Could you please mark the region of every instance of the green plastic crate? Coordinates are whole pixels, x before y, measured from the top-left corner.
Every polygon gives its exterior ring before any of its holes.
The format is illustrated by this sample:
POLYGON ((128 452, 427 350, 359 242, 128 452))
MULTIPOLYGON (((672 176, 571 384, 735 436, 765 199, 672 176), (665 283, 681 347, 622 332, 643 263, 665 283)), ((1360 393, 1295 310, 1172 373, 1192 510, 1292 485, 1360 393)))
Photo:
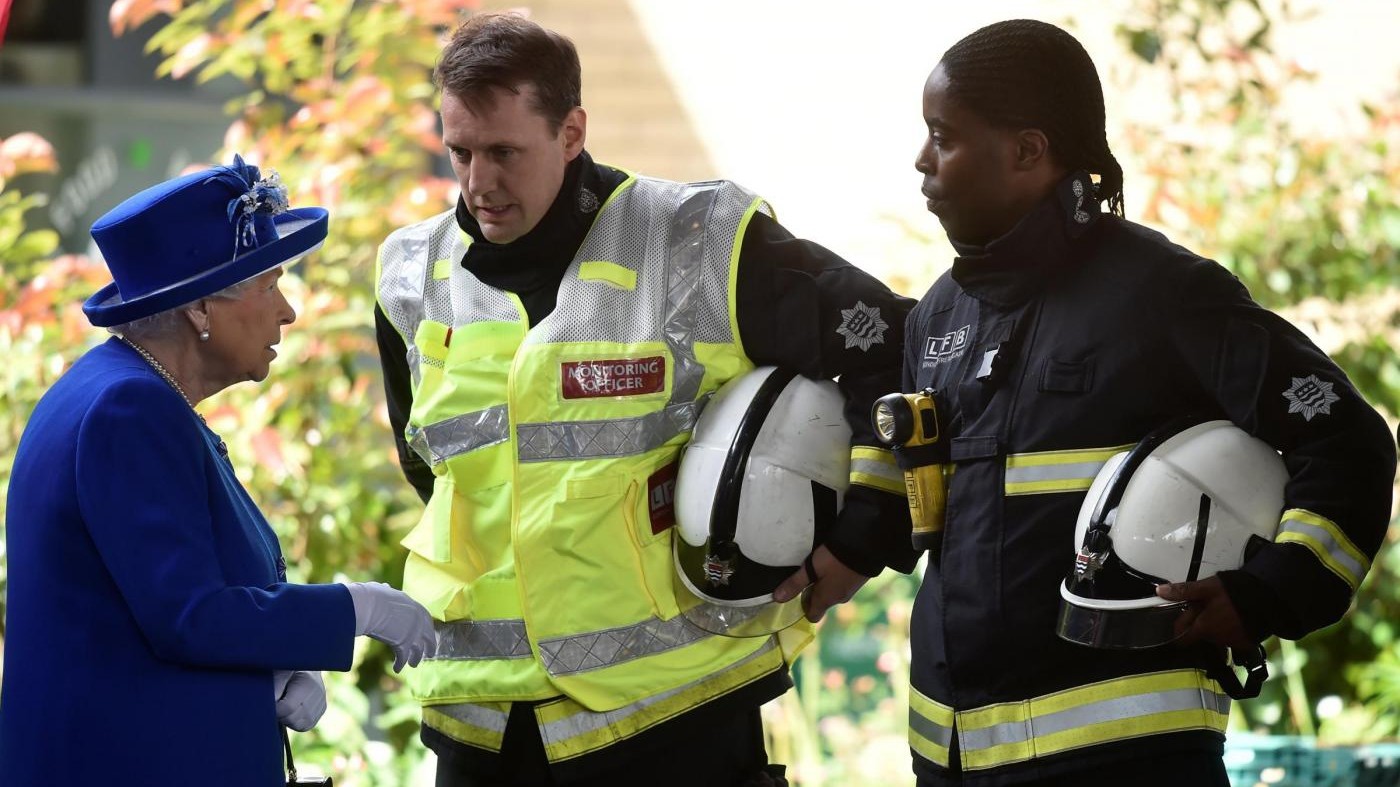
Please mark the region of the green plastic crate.
POLYGON ((1375 744, 1369 746, 1361 747, 1356 750, 1356 758, 1359 766, 1355 778, 1355 787, 1400 787, 1400 744, 1375 744))
POLYGON ((1312 738, 1296 736, 1266 736, 1247 734, 1232 734, 1227 737, 1224 756, 1227 773, 1233 787, 1400 787, 1400 744, 1384 744, 1361 747, 1319 747, 1312 738))

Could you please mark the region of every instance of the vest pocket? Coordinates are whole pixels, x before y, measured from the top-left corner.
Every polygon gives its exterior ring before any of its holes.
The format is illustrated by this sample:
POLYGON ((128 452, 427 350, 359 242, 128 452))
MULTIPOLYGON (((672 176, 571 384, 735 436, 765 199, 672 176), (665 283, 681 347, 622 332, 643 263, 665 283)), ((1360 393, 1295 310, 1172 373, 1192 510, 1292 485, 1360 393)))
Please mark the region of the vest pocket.
POLYGON ((435 479, 434 492, 417 525, 400 542, 409 551, 403 582, 405 591, 424 606, 435 619, 445 621, 464 618, 471 612, 467 584, 470 578, 459 573, 450 554, 451 514, 456 502, 450 477, 440 476, 435 479))
POLYGON ((418 382, 415 387, 410 422, 417 426, 424 426, 492 405, 503 404, 511 364, 523 336, 522 327, 516 323, 479 321, 453 327, 439 322, 425 320, 419 324, 411 354, 417 357, 418 382))
POLYGON ((628 487, 624 503, 624 513, 627 529, 638 558, 643 584, 650 599, 654 613, 662 620, 668 620, 681 613, 674 596, 672 542, 674 535, 674 526, 657 533, 653 533, 652 518, 647 515, 639 516, 639 511, 649 511, 650 504, 645 493, 647 488, 639 481, 634 479, 628 487))
MULTIPOLYGON (((468 536, 478 501, 464 497, 458 492, 450 474, 435 477, 433 493, 419 522, 401 542, 404 547, 434 563, 458 564, 467 572, 464 577, 473 578, 486 572, 490 567, 481 552, 468 536)), ((497 491, 497 486, 472 496, 497 491)))
POLYGON ((419 325, 409 352, 409 362, 416 376, 409 424, 417 426, 432 422, 429 406, 438 396, 443 384, 444 369, 448 351, 449 326, 425 319, 419 325))
POLYGON ((451 473, 435 478, 433 494, 419 522, 400 542, 409 551, 404 578, 404 589, 427 608, 437 620, 450 621, 475 616, 491 617, 515 617, 516 604, 512 601, 502 605, 502 598, 515 598, 515 576, 509 538, 511 523, 511 486, 504 482, 481 488, 469 487, 465 490, 455 484, 451 473))
MULTIPOLYGON (((660 558, 669 558, 669 540, 646 546, 638 537, 637 511, 642 484, 621 473, 572 478, 563 482, 563 496, 555 502, 548 538, 552 561, 548 566, 551 594, 564 598, 590 597, 614 620, 633 622, 649 617, 663 617, 667 602, 676 615, 674 600, 656 592, 663 579, 669 592, 669 576, 659 573, 670 565, 660 558)), ((531 542, 544 533, 531 533, 531 542)))

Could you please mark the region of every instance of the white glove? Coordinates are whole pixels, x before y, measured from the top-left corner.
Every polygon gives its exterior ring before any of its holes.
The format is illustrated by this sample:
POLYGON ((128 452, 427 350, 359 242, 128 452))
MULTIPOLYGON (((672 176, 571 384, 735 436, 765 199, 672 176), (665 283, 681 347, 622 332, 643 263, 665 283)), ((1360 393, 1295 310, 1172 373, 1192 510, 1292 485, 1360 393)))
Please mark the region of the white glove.
POLYGON ((400 671, 405 665, 416 666, 423 658, 432 656, 436 648, 436 637, 431 616, 423 607, 406 594, 383 583, 375 582, 346 583, 351 595, 356 619, 356 635, 367 635, 390 646, 395 656, 394 672, 400 671))
POLYGON ((327 700, 321 673, 313 671, 291 671, 277 670, 274 675, 274 687, 277 715, 280 722, 289 728, 301 732, 309 730, 317 723, 327 709, 327 700))

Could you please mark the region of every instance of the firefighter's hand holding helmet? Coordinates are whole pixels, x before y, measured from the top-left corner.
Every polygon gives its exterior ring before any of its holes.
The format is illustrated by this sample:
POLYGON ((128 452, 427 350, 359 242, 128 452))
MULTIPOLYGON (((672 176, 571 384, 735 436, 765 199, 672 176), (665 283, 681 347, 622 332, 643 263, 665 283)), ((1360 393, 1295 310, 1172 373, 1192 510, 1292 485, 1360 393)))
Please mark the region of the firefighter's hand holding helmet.
POLYGON ((1097 647, 1134 649, 1205 641, 1241 650, 1255 646, 1218 573, 1240 569, 1256 544, 1271 541, 1278 525, 1288 473, 1276 451, 1226 421, 1195 422, 1184 418, 1150 433, 1133 450, 1112 456, 1093 481, 1081 508, 1074 541, 1079 552, 1061 590, 1062 602, 1059 633, 1065 639, 1097 647))
POLYGON ((685 617, 704 630, 731 636, 766 636, 802 619, 818 620, 830 605, 849 599, 867 579, 842 565, 821 543, 827 529, 836 521, 849 480, 851 430, 843 415, 844 400, 833 382, 806 379, 789 370, 761 367, 725 383, 705 408, 683 455, 676 486, 677 537, 674 542, 677 597, 685 617))
POLYGON ((1254 643, 1223 583, 1217 574, 1204 580, 1163 584, 1156 587, 1157 597, 1173 602, 1187 602, 1188 606, 1176 620, 1174 632, 1177 644, 1187 646, 1203 641, 1239 650, 1250 648, 1254 643))
POLYGON ((1239 570, 1257 548, 1274 540, 1283 506, 1288 473, 1276 450, 1225 420, 1197 422, 1185 417, 1151 432, 1130 450, 1112 456, 1096 476, 1082 504, 1076 528, 1074 565, 1061 587, 1061 608, 1056 632, 1065 640, 1097 648, 1138 649, 1206 642, 1230 648, 1229 661, 1211 665, 1209 673, 1233 699, 1256 697, 1267 674, 1265 653, 1245 625, 1219 574, 1239 570), (1229 663, 1247 668, 1247 679, 1242 685, 1229 663))
POLYGON ((823 545, 817 548, 804 566, 787 578, 773 593, 774 600, 779 603, 787 602, 810 588, 804 595, 802 605, 806 618, 812 622, 818 622, 831 607, 849 601, 869 578, 847 567, 823 545))

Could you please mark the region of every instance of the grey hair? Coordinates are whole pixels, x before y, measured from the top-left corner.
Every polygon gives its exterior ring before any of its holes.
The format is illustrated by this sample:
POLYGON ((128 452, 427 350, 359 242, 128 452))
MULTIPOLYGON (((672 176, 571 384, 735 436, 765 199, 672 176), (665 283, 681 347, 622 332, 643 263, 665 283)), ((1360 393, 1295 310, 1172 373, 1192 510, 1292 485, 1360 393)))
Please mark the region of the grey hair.
POLYGON ((241 297, 245 291, 251 287, 256 277, 252 277, 229 286, 217 292, 163 311, 125 323, 107 328, 110 333, 126 337, 139 342, 143 340, 167 340, 177 337, 183 321, 182 311, 198 300, 209 299, 235 300, 241 297))

